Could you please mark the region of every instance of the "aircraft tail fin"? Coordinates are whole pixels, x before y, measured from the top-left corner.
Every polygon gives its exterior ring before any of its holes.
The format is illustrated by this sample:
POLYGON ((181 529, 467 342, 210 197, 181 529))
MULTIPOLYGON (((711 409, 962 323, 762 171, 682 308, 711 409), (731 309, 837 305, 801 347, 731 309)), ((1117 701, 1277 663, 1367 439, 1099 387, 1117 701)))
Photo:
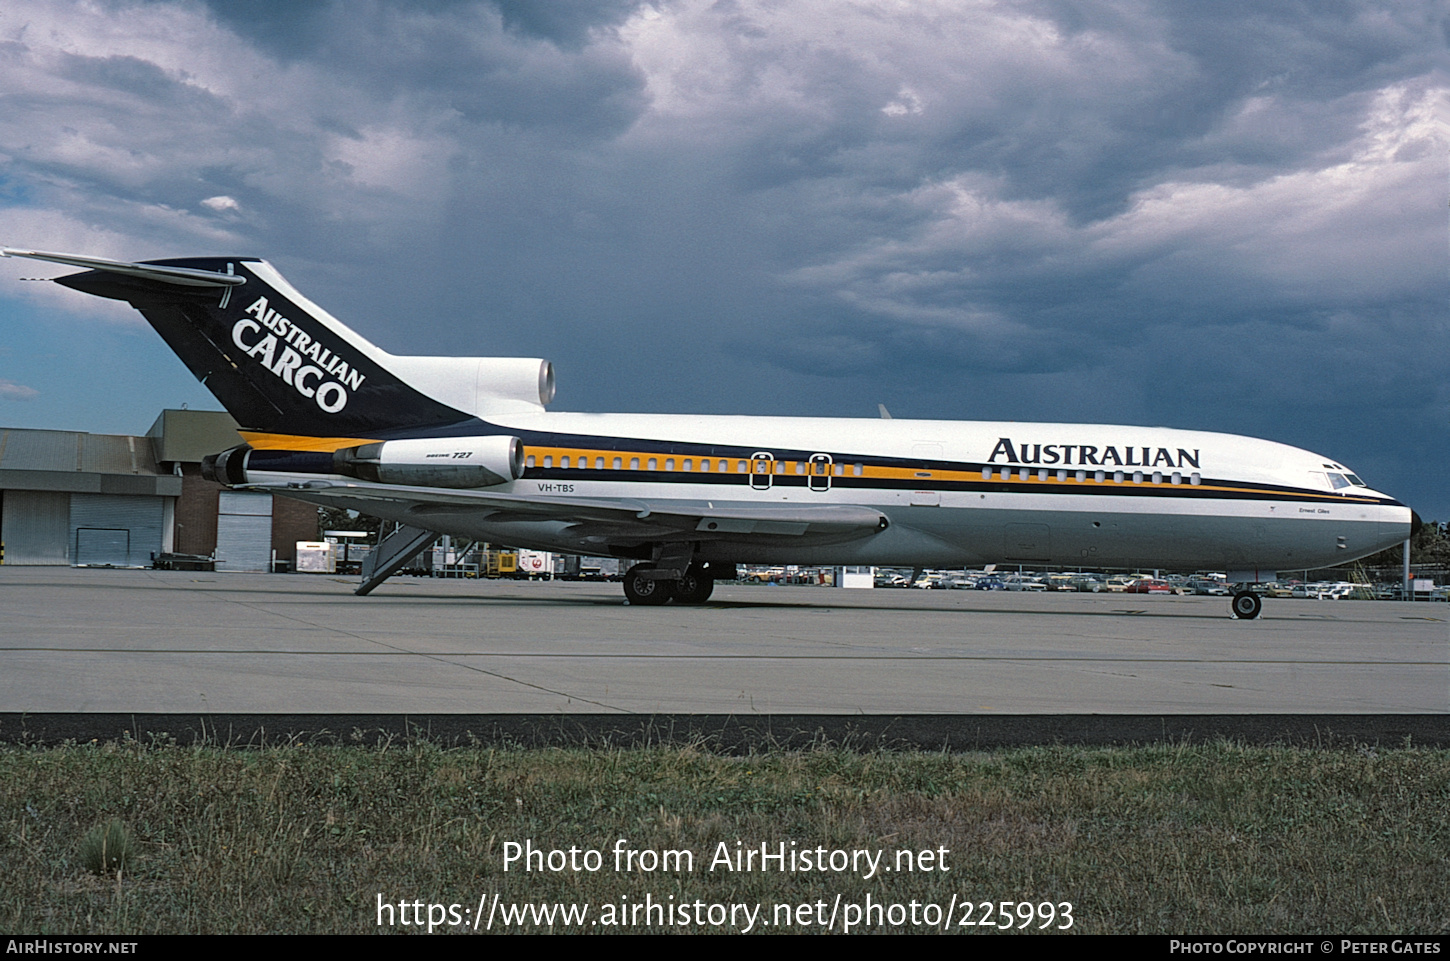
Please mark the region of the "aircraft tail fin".
POLYGON ((362 437, 455 424, 493 412, 524 409, 540 410, 553 396, 553 372, 547 362, 535 359, 497 358, 400 357, 381 350, 299 293, 267 262, 254 258, 185 258, 132 263, 72 255, 4 248, 0 253, 85 268, 84 272, 56 278, 56 283, 94 295, 126 301, 140 311, 185 364, 246 430, 324 437, 362 437))

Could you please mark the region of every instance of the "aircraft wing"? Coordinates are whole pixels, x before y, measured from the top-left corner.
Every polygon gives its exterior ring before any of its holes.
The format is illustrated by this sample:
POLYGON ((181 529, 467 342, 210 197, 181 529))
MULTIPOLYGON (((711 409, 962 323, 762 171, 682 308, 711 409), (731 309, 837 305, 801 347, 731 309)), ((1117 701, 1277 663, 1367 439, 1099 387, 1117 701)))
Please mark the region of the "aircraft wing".
POLYGON ((348 502, 380 502, 403 506, 416 526, 428 529, 430 516, 477 512, 496 522, 515 520, 554 520, 572 522, 584 533, 656 540, 688 534, 692 540, 755 535, 839 539, 874 534, 889 525, 886 516, 873 508, 844 504, 822 505, 759 504, 706 500, 697 501, 557 496, 418 487, 351 482, 316 481, 304 484, 253 484, 246 487, 319 503, 348 502))

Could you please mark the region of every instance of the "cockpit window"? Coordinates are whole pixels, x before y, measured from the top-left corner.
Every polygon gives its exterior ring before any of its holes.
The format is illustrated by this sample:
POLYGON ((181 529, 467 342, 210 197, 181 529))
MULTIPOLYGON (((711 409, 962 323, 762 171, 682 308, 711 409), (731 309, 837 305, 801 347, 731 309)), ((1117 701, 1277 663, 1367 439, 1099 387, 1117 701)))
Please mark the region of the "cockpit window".
POLYGON ((1352 486, 1368 489, 1368 485, 1360 478, 1340 467, 1339 471, 1311 471, 1310 476, 1315 480, 1311 486, 1324 487, 1337 492, 1346 490, 1352 486))
POLYGON ((1345 470, 1343 473, 1331 472, 1327 472, 1327 476, 1334 490, 1340 490, 1352 486, 1363 487, 1367 488, 1368 486, 1365 482, 1356 475, 1345 470))

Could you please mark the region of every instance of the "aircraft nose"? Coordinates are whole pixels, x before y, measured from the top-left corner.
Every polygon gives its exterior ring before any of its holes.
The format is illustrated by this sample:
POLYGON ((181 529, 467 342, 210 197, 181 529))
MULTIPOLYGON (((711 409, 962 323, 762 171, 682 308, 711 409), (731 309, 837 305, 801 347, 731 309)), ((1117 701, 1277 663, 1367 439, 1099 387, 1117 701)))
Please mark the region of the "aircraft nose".
POLYGON ((1412 509, 1411 516, 1411 530, 1410 535, 1412 538, 1420 531, 1423 526, 1423 522, 1419 514, 1412 509))

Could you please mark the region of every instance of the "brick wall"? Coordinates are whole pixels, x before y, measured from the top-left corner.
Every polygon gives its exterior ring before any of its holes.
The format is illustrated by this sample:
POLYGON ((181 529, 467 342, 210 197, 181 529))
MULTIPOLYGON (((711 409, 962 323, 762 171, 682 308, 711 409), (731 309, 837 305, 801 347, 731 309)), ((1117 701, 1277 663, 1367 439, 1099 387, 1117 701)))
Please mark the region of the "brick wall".
POLYGON ((316 505, 277 495, 273 499, 272 546, 278 560, 295 564, 296 554, 296 541, 317 541, 319 537, 319 525, 316 505))
MULTIPOLYGON (((210 555, 216 550, 219 495, 224 486, 201 477, 199 464, 185 462, 182 466, 183 491, 176 504, 174 551, 185 554, 210 555)), ((317 541, 319 536, 317 506, 285 497, 273 497, 272 546, 279 561, 295 562, 295 546, 297 541, 317 541)))
POLYGON ((216 547, 220 484, 205 479, 201 476, 199 463, 182 464, 182 492, 176 503, 175 516, 174 549, 178 554, 211 555, 216 547))

